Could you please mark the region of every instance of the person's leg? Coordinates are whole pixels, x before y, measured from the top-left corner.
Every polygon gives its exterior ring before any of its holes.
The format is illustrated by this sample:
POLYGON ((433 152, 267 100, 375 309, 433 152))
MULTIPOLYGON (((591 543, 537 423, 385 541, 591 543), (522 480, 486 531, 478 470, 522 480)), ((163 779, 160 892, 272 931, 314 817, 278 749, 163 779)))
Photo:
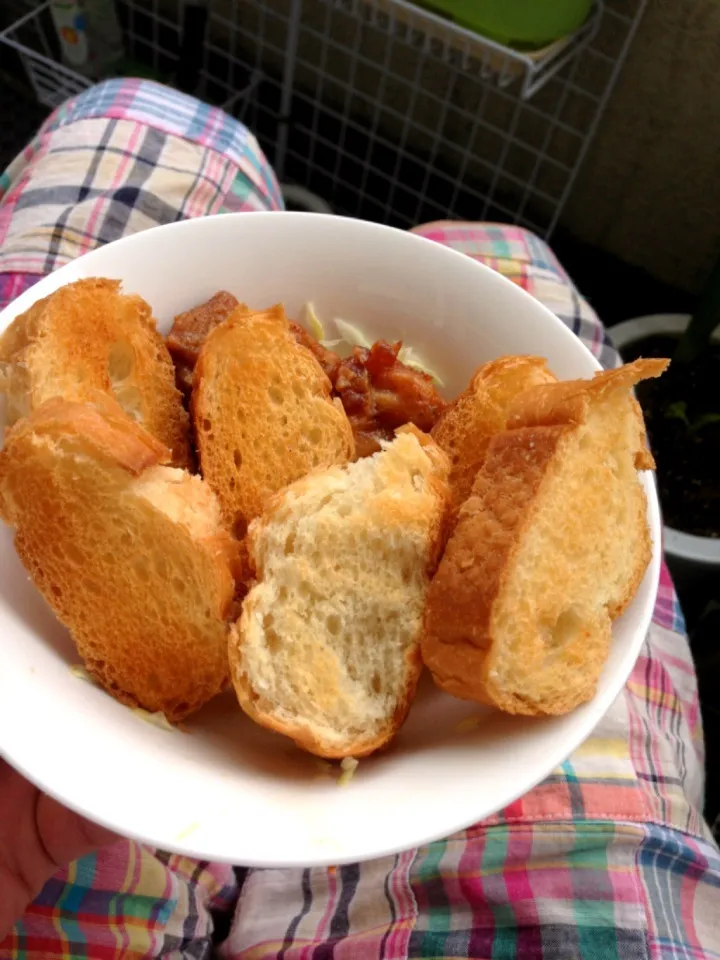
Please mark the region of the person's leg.
MULTIPOLYGON (((654 625, 628 686, 588 742, 539 787, 493 819, 438 844, 373 863, 330 870, 249 871, 222 956, 255 958, 323 956, 378 958, 475 956, 582 957, 689 955, 700 958, 720 949, 712 904, 720 886, 720 860, 699 814, 702 746, 694 674, 672 587, 665 572, 654 625)), ((98 244, 163 221, 225 209, 273 209, 281 203, 274 177, 244 129, 219 112, 157 85, 117 81, 100 86, 62 109, 0 182, 0 295, 9 300, 45 272, 98 244)), ((232 905, 239 888, 230 869, 163 855, 126 842, 76 864, 52 881, 0 949, 0 958, 40 957, 208 955, 212 908, 232 905)), ((541 240, 515 228, 456 224, 425 227, 420 232, 482 260, 520 284, 561 316, 607 366, 617 362, 600 325, 541 240)))
MULTIPOLYGON (((57 109, 33 141, 0 177, 0 308, 49 272, 97 246, 158 224, 216 212, 280 209, 282 201, 275 177, 256 141, 245 127, 219 110, 149 81, 116 80, 98 85, 57 109)), ((125 840, 104 851, 76 862, 52 879, 0 947, 0 960, 90 957, 94 960, 119 957, 208 956, 211 948, 214 912, 231 911, 239 888, 233 869, 157 852, 125 840)))
POLYGON ((7 938, 0 943, 0 958, 30 960, 73 960, 80 957, 101 960, 122 957, 205 957, 210 955, 213 936, 213 911, 231 911, 237 898, 237 886, 232 868, 155 852, 135 842, 122 841, 111 847, 74 863, 50 880, 7 938))
MULTIPOLYGON (((305 960, 310 957, 361 958, 541 958, 547 960, 720 956, 720 855, 701 816, 703 748, 696 679, 678 603, 667 571, 664 567, 652 627, 626 687, 587 741, 543 783, 496 816, 446 840, 384 860, 330 870, 255 870, 245 880, 229 939, 219 951, 224 960, 305 960)), ((607 368, 620 362, 599 320, 574 287, 547 245, 525 230, 500 225, 447 223, 419 227, 416 232, 475 258, 504 274, 546 304, 575 332, 607 368)))
POLYGON ((42 276, 100 245, 157 225, 212 213, 282 209, 282 199, 276 178, 252 133, 227 114, 196 99, 150 81, 119 79, 99 84, 55 110, 34 139, 0 177, 0 303, 7 303, 42 276))

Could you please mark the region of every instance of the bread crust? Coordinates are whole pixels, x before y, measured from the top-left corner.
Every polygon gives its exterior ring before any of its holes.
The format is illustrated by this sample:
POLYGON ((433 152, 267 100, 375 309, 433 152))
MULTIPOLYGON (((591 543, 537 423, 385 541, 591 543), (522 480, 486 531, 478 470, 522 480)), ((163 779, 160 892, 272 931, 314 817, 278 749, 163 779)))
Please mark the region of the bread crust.
MULTIPOLYGON (((394 709, 380 729, 339 744, 322 737, 308 722, 287 720, 279 716, 272 703, 260 695, 254 688, 245 666, 243 649, 252 620, 262 615, 252 588, 245 601, 241 617, 232 627, 229 648, 232 681, 240 704, 245 712, 261 726, 292 739, 301 749, 327 759, 361 758, 379 750, 392 740, 404 722, 414 699, 422 668, 420 650, 424 629, 422 618, 405 657, 404 682, 394 709)), ((448 459, 432 440, 411 424, 397 431, 399 435, 410 434, 419 442, 433 465, 433 472, 426 477, 427 490, 433 502, 433 512, 427 533, 423 574, 427 582, 435 569, 445 544, 450 493, 446 478, 449 470, 448 459)), ((263 517, 252 523, 246 542, 255 583, 266 578, 262 547, 268 525, 272 523, 274 514, 323 478, 325 471, 316 471, 271 498, 263 517)), ((387 503, 387 511, 402 511, 402 504, 387 503)), ((394 517, 394 527, 402 523, 402 513, 394 517)))
POLYGON ((118 280, 91 278, 65 285, 18 316, 0 337, 0 369, 4 368, 0 386, 8 395, 11 422, 53 398, 81 401, 91 399, 95 392, 102 391, 117 400, 127 413, 169 448, 175 465, 185 467, 191 462, 188 435, 189 420, 176 387, 174 366, 153 318, 151 308, 140 297, 122 295, 118 280))
MULTIPOLYGON (((329 760, 339 760, 349 757, 361 759, 384 748, 396 735, 404 723, 414 700, 422 668, 422 662, 419 650, 420 636, 418 642, 406 663, 406 683, 395 711, 384 728, 374 736, 357 738, 339 747, 313 734, 307 725, 281 721, 274 713, 271 705, 264 701, 254 690, 246 675, 235 672, 232 666, 236 661, 231 657, 232 678, 235 691, 243 711, 255 722, 264 728, 293 740, 297 747, 318 757, 329 760)), ((237 625, 231 628, 230 646, 241 644, 239 629, 237 625)))
MULTIPOLYGON (((508 656, 502 647, 508 628, 501 628, 497 620, 517 567, 520 552, 534 528, 539 509, 546 499, 548 489, 569 458, 577 455, 580 432, 594 406, 648 376, 657 376, 666 367, 667 361, 640 361, 618 370, 600 374, 590 381, 571 381, 532 388, 518 396, 511 406, 507 430, 493 438, 471 495, 461 509, 457 523, 428 594, 425 617, 426 632, 421 654, 438 684, 449 694, 495 706, 507 712, 535 715, 565 713, 592 696, 609 648, 611 620, 622 612, 635 595, 651 556, 651 543, 645 513, 645 499, 639 486, 633 495, 631 529, 617 534, 633 538, 635 565, 621 591, 603 610, 582 610, 587 622, 580 622, 563 656, 581 659, 582 669, 573 671, 573 684, 546 684, 535 699, 518 693, 498 668, 498 657, 508 656)), ((512 668, 531 674, 538 652, 532 637, 524 641, 531 646, 514 650, 512 668)), ((631 437, 636 466, 648 449, 642 420, 631 437)), ((629 414, 638 423, 634 399, 629 414)), ((571 509, 582 512, 583 504, 579 501, 571 509)), ((588 558, 595 545, 588 544, 588 558)))
POLYGON ((263 512, 269 496, 313 470, 354 460, 354 433, 340 402, 331 400, 331 384, 314 355, 295 340, 281 304, 265 311, 251 312, 241 304, 230 317, 211 332, 201 350, 194 373, 191 409, 202 472, 220 500, 226 524, 241 536, 249 523, 263 512))
POLYGON ((515 398, 508 412, 507 429, 523 426, 536 426, 586 422, 590 403, 601 401, 610 393, 620 390, 630 391, 639 381, 660 376, 670 363, 666 359, 653 358, 638 360, 615 369, 597 372, 592 379, 578 379, 534 386, 524 391, 515 398))
POLYGON ((536 502, 553 460, 560 454, 571 427, 556 425, 551 427, 525 428, 498 436, 475 482, 472 494, 463 506, 439 567, 428 592, 422 657, 437 683, 451 695, 507 709, 512 706, 500 691, 495 691, 489 677, 490 661, 488 656, 493 644, 492 617, 495 600, 502 593, 519 544, 532 521, 536 502))
POLYGON ((0 456, 0 516, 15 528, 15 549, 34 582, 59 619, 69 629, 90 674, 118 700, 130 706, 164 712, 170 721, 183 719, 224 688, 228 680, 227 649, 228 619, 233 613, 238 546, 221 526, 219 509, 199 478, 165 466, 170 452, 101 393, 94 404, 49 400, 11 428, 0 456), (145 573, 134 573, 138 563, 145 573))
POLYGON ((505 429, 509 409, 518 395, 533 386, 557 381, 548 369, 544 358, 533 356, 509 356, 495 359, 480 366, 475 372, 467 388, 446 409, 432 431, 432 437, 451 459, 451 469, 449 481, 453 500, 454 521, 461 506, 470 495, 475 477, 483 462, 493 436, 505 429))

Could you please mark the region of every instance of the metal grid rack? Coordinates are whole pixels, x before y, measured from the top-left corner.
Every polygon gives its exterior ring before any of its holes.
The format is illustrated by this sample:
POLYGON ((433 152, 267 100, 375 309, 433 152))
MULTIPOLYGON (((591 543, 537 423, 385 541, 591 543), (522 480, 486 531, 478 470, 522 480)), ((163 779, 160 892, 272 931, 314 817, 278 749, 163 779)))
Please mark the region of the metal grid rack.
MULTIPOLYGON (((262 118, 264 97, 259 95, 265 81, 262 68, 264 49, 269 46, 278 53, 269 43, 256 45, 250 57, 238 49, 243 33, 238 14, 238 5, 227 3, 227 11, 210 10, 208 35, 196 95, 220 106, 249 125, 276 126, 276 115, 262 118), (214 41, 217 35, 229 39, 230 43, 214 41)), ((149 76, 173 85, 180 59, 183 0, 117 0, 116 6, 122 27, 126 58, 123 72, 149 76)), ((49 10, 50 0, 40 3, 25 0, 23 5, 30 8, 0 34, 0 48, 3 44, 17 51, 39 102, 51 109, 90 86, 95 81, 62 64, 49 10)), ((265 5, 259 0, 243 0, 242 7, 255 12, 261 23, 265 18, 265 5)), ((277 88, 266 100, 278 100, 279 92, 277 88)))
POLYGON ((87 80, 58 61, 56 49, 49 43, 50 28, 44 17, 44 8, 50 4, 45 4, 39 8, 31 8, 0 33, 0 43, 15 50, 20 57, 39 103, 52 108, 86 88, 87 80))
POLYGON ((526 52, 515 50, 453 23, 406 0, 322 0, 327 4, 347 13, 371 27, 394 37, 422 54, 431 55, 469 75, 507 87, 517 78, 521 78, 520 96, 524 99, 531 97, 553 75, 575 56, 594 34, 600 18, 601 5, 598 1, 587 20, 577 32, 536 51, 526 52))
MULTIPOLYGON (((496 219, 524 224, 547 236, 556 224, 604 110, 647 0, 598 0, 589 19, 575 35, 534 53, 518 52, 481 37, 404 0, 210 0, 208 37, 197 94, 223 107, 253 127, 282 179, 313 190, 340 212, 404 226, 431 219, 496 219)), ((178 62, 182 0, 117 0, 128 56, 171 84, 178 62)), ((58 63, 47 33, 52 32, 46 3, 34 8, 0 36, 20 53, 39 99, 51 107, 90 82, 58 63)))
POLYGON ((304 184, 322 196, 330 197, 341 212, 406 226, 432 219, 498 220, 522 223, 547 236, 556 224, 602 114, 644 8, 644 0, 609 0, 597 7, 591 23, 563 49, 547 51, 538 58, 521 55, 457 29, 402 0, 303 0, 297 43, 287 61, 293 74, 292 123, 283 175, 304 184), (425 22, 425 31, 407 25, 408 8, 425 22), (435 31, 444 30, 444 44, 435 31))

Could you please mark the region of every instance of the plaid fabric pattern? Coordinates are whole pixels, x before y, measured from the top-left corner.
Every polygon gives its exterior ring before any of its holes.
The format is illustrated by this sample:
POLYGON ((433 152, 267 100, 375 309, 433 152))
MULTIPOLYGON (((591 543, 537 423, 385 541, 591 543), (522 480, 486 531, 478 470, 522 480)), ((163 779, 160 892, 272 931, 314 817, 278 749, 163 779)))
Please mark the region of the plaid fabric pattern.
POLYGON ((606 369, 620 364, 619 356, 605 330, 589 304, 581 298, 562 266, 546 243, 528 231, 499 224, 468 224, 455 221, 433 223, 416 228, 413 232, 453 248, 490 267, 523 288, 559 316, 592 351, 606 369))
POLYGON ((198 960, 209 955, 213 923, 210 911, 233 906, 236 897, 235 876, 231 867, 200 863, 176 856, 152 853, 134 842, 123 842, 100 854, 86 857, 57 874, 46 886, 9 937, 0 946, 0 957, 35 958, 49 960, 84 957, 93 960, 114 960, 121 957, 191 957, 198 960))
POLYGON ((62 105, 50 119, 50 126, 56 128, 90 118, 127 120, 206 147, 234 164, 241 176, 238 182, 233 181, 233 195, 246 201, 252 191, 260 200, 259 209, 282 207, 282 198, 273 170, 266 161, 253 134, 245 127, 219 109, 178 91, 147 80, 115 79, 99 85, 62 105))
POLYGON ((243 126, 219 110, 152 82, 114 79, 87 91, 57 109, 32 142, 16 159, 0 180, 0 277, 16 274, 43 275, 104 243, 147 228, 185 218, 226 211, 279 209, 282 204, 276 180, 254 137, 243 126))
MULTIPOLYGON (((0 959, 54 960, 150 957, 239 960, 383 960, 462 957, 536 960, 658 960, 662 958, 720 958, 720 855, 701 816, 703 747, 695 676, 679 607, 667 569, 663 569, 653 625, 627 685, 589 739, 538 787, 490 819, 441 842, 371 863, 330 869, 241 871, 170 855, 127 841, 75 863, 51 880, 0 948, 0 959), (222 944, 213 943, 214 917, 231 917, 230 934, 222 944)), ((137 160, 146 167, 142 189, 158 203, 150 209, 182 217, 235 206, 239 161, 220 175, 232 151, 252 142, 243 129, 207 106, 149 83, 112 81, 63 106, 4 178, 5 196, 0 202, 1 237, 0 305, 18 295, 43 273, 74 253, 157 222, 144 206, 117 221, 110 216, 117 184, 137 160), (56 134, 90 122, 103 132, 83 148, 77 136, 69 152, 77 151, 63 185, 60 165, 46 204, 39 193, 49 182, 37 174, 34 162, 65 141, 56 134), (104 198, 78 198, 85 183, 104 198), (192 157, 214 186, 193 176, 192 157), (180 202, 179 181, 194 186, 180 202), (157 147, 157 162, 139 144, 157 147), (160 105, 175 97, 172 113, 160 105), (147 137, 148 129, 170 140, 147 137)), ((577 293, 547 245, 524 230, 496 225, 447 223, 418 228, 418 232, 489 264, 553 309, 608 368, 620 362, 593 312, 577 293)), ((264 188, 252 200, 275 209, 274 179, 259 153, 253 153, 264 188)))

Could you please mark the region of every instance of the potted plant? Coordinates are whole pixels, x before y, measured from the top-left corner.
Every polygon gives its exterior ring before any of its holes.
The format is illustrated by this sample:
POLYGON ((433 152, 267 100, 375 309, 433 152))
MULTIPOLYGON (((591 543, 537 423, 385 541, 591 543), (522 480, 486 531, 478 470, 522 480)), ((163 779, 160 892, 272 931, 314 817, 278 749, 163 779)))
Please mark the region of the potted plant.
POLYGON ((671 356, 672 362, 664 377, 638 385, 637 396, 645 414, 650 445, 657 462, 657 482, 664 523, 664 544, 668 562, 679 586, 702 593, 706 602, 708 586, 720 595, 720 460, 720 355, 720 265, 719 261, 711 274, 692 316, 673 314, 638 317, 611 328, 610 335, 626 363, 640 356, 671 356))

